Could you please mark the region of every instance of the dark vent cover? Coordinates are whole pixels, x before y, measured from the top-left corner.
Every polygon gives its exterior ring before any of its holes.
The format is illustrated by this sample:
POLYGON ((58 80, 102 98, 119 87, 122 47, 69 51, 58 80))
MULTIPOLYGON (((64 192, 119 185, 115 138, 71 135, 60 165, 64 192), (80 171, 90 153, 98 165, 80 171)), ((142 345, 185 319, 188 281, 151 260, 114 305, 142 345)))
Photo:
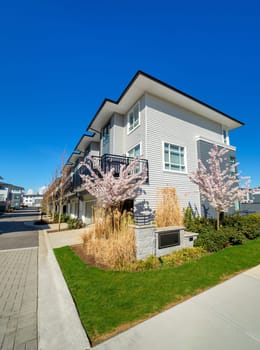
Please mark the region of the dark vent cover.
POLYGON ((160 232, 158 233, 159 243, 159 249, 180 245, 180 231, 169 231, 167 232, 160 232))

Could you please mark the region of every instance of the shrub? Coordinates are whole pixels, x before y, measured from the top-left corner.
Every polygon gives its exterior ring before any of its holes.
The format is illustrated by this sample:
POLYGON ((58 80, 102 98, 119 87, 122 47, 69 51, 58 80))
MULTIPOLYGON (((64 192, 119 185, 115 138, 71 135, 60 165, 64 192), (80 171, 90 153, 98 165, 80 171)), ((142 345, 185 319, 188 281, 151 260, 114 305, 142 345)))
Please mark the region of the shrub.
POLYGON ((165 255, 160 257, 156 257, 152 255, 143 260, 138 260, 129 265, 126 269, 130 271, 143 271, 162 268, 165 267, 170 267, 182 265, 184 263, 190 261, 197 260, 207 253, 203 248, 199 247, 191 247, 189 248, 184 248, 173 252, 173 253, 165 255))
POLYGON ((248 239, 254 239, 260 236, 260 215, 258 214, 252 214, 248 216, 241 216, 237 215, 231 216, 227 216, 223 222, 223 226, 224 228, 229 227, 235 228, 236 230, 240 232, 248 239))
POLYGON ((157 269, 160 267, 161 263, 160 259, 159 259, 153 255, 151 255, 146 258, 147 259, 141 260, 137 260, 126 266, 126 270, 138 272, 139 271, 144 271, 148 270, 157 269))
POLYGON ((217 234, 220 232, 225 235, 228 240, 228 242, 232 245, 240 245, 244 243, 246 239, 243 233, 236 229, 237 228, 231 227, 224 227, 226 228, 222 228, 219 232, 218 230, 217 234))
POLYGON ((206 251, 211 252, 216 252, 224 248, 230 244, 228 236, 223 232, 214 230, 204 230, 206 231, 200 233, 198 237, 194 242, 194 246, 197 247, 201 247, 205 249, 206 251))
MULTIPOLYGON (((68 221, 70 218, 68 215, 64 214, 62 214, 61 217, 61 221, 60 221, 61 223, 68 222, 68 221)), ((54 223, 58 223, 59 221, 59 213, 54 213, 53 222, 54 223)))
POLYGON ((76 218, 69 218, 67 221, 68 224, 68 228, 71 229, 78 229, 83 227, 83 225, 82 221, 76 218))
POLYGON ((215 229, 216 227, 216 220, 211 218, 209 219, 204 218, 206 217, 201 217, 194 215, 192 208, 189 207, 184 210, 184 225, 187 231, 199 233, 209 229, 215 229))
POLYGON ((225 217, 222 223, 220 230, 216 232, 215 219, 207 219, 198 217, 194 217, 191 208, 186 208, 184 215, 184 223, 187 230, 199 233, 198 239, 194 242, 194 246, 201 246, 211 252, 218 251, 228 245, 234 245, 243 244, 246 239, 254 239, 260 236, 260 214, 254 214, 247 216, 234 215, 225 217))
POLYGON ((176 251, 172 253, 161 257, 161 261, 164 266, 177 266, 182 264, 185 262, 193 260, 197 260, 203 256, 207 252, 201 247, 191 247, 189 248, 184 248, 176 251))

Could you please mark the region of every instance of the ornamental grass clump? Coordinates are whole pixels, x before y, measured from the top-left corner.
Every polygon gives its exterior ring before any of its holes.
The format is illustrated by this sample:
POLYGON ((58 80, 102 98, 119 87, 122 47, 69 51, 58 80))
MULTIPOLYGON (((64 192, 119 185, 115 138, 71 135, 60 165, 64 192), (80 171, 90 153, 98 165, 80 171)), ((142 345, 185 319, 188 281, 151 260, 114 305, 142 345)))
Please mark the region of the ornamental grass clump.
POLYGON ((179 205, 176 190, 175 188, 168 187, 159 189, 158 193, 159 201, 157 205, 155 218, 157 227, 178 226, 183 225, 183 219, 179 205))
POLYGON ((94 210, 93 225, 87 230, 83 236, 83 246, 86 255, 94 258, 96 264, 103 265, 110 269, 121 270, 125 269, 125 266, 128 265, 134 261, 136 257, 136 250, 134 230, 130 225, 132 222, 132 217, 130 213, 120 213, 120 211, 116 209, 112 212, 99 207, 94 210))

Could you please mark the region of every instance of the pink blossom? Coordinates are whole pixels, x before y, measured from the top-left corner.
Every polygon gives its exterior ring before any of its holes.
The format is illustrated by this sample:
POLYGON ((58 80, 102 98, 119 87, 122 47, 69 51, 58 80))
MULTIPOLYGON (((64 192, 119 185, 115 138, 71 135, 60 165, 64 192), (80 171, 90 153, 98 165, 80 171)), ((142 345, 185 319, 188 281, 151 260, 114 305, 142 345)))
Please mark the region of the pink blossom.
POLYGON ((201 160, 198 161, 198 169, 189 176, 191 181, 199 186, 199 189, 202 196, 209 201, 210 205, 216 210, 218 221, 220 212, 227 212, 230 207, 232 207, 235 202, 243 200, 249 191, 249 178, 246 178, 247 182, 245 188, 239 188, 239 181, 238 174, 233 172, 239 163, 231 164, 228 162, 224 163, 225 159, 223 157, 229 151, 223 148, 219 150, 217 145, 214 145, 210 151, 208 152, 210 157, 207 161, 208 165, 208 170, 201 160))
POLYGON ((113 207, 117 207, 127 199, 134 199, 140 194, 140 186, 146 181, 147 175, 147 169, 139 164, 139 158, 134 159, 129 165, 121 164, 120 167, 119 176, 114 176, 115 172, 114 167, 107 172, 105 172, 97 162, 92 157, 88 157, 87 161, 81 165, 84 166, 88 169, 90 175, 81 175, 83 182, 83 187, 92 195, 97 198, 97 203, 105 208, 113 207), (92 163, 94 165, 95 171, 93 169, 92 163))

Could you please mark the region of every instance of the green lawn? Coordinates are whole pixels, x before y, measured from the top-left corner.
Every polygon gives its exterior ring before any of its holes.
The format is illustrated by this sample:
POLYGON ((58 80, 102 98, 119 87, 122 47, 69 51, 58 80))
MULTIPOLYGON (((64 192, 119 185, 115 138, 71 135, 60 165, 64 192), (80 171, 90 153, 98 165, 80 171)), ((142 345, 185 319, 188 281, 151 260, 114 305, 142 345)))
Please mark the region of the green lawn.
POLYGON ((55 249, 55 254, 76 304, 83 324, 93 345, 107 335, 161 311, 167 307, 199 292, 222 281, 229 276, 260 264, 260 238, 253 241, 248 241, 243 245, 226 248, 220 252, 205 256, 199 260, 186 263, 181 266, 141 272, 122 272, 103 270, 88 266, 68 247, 55 249))

